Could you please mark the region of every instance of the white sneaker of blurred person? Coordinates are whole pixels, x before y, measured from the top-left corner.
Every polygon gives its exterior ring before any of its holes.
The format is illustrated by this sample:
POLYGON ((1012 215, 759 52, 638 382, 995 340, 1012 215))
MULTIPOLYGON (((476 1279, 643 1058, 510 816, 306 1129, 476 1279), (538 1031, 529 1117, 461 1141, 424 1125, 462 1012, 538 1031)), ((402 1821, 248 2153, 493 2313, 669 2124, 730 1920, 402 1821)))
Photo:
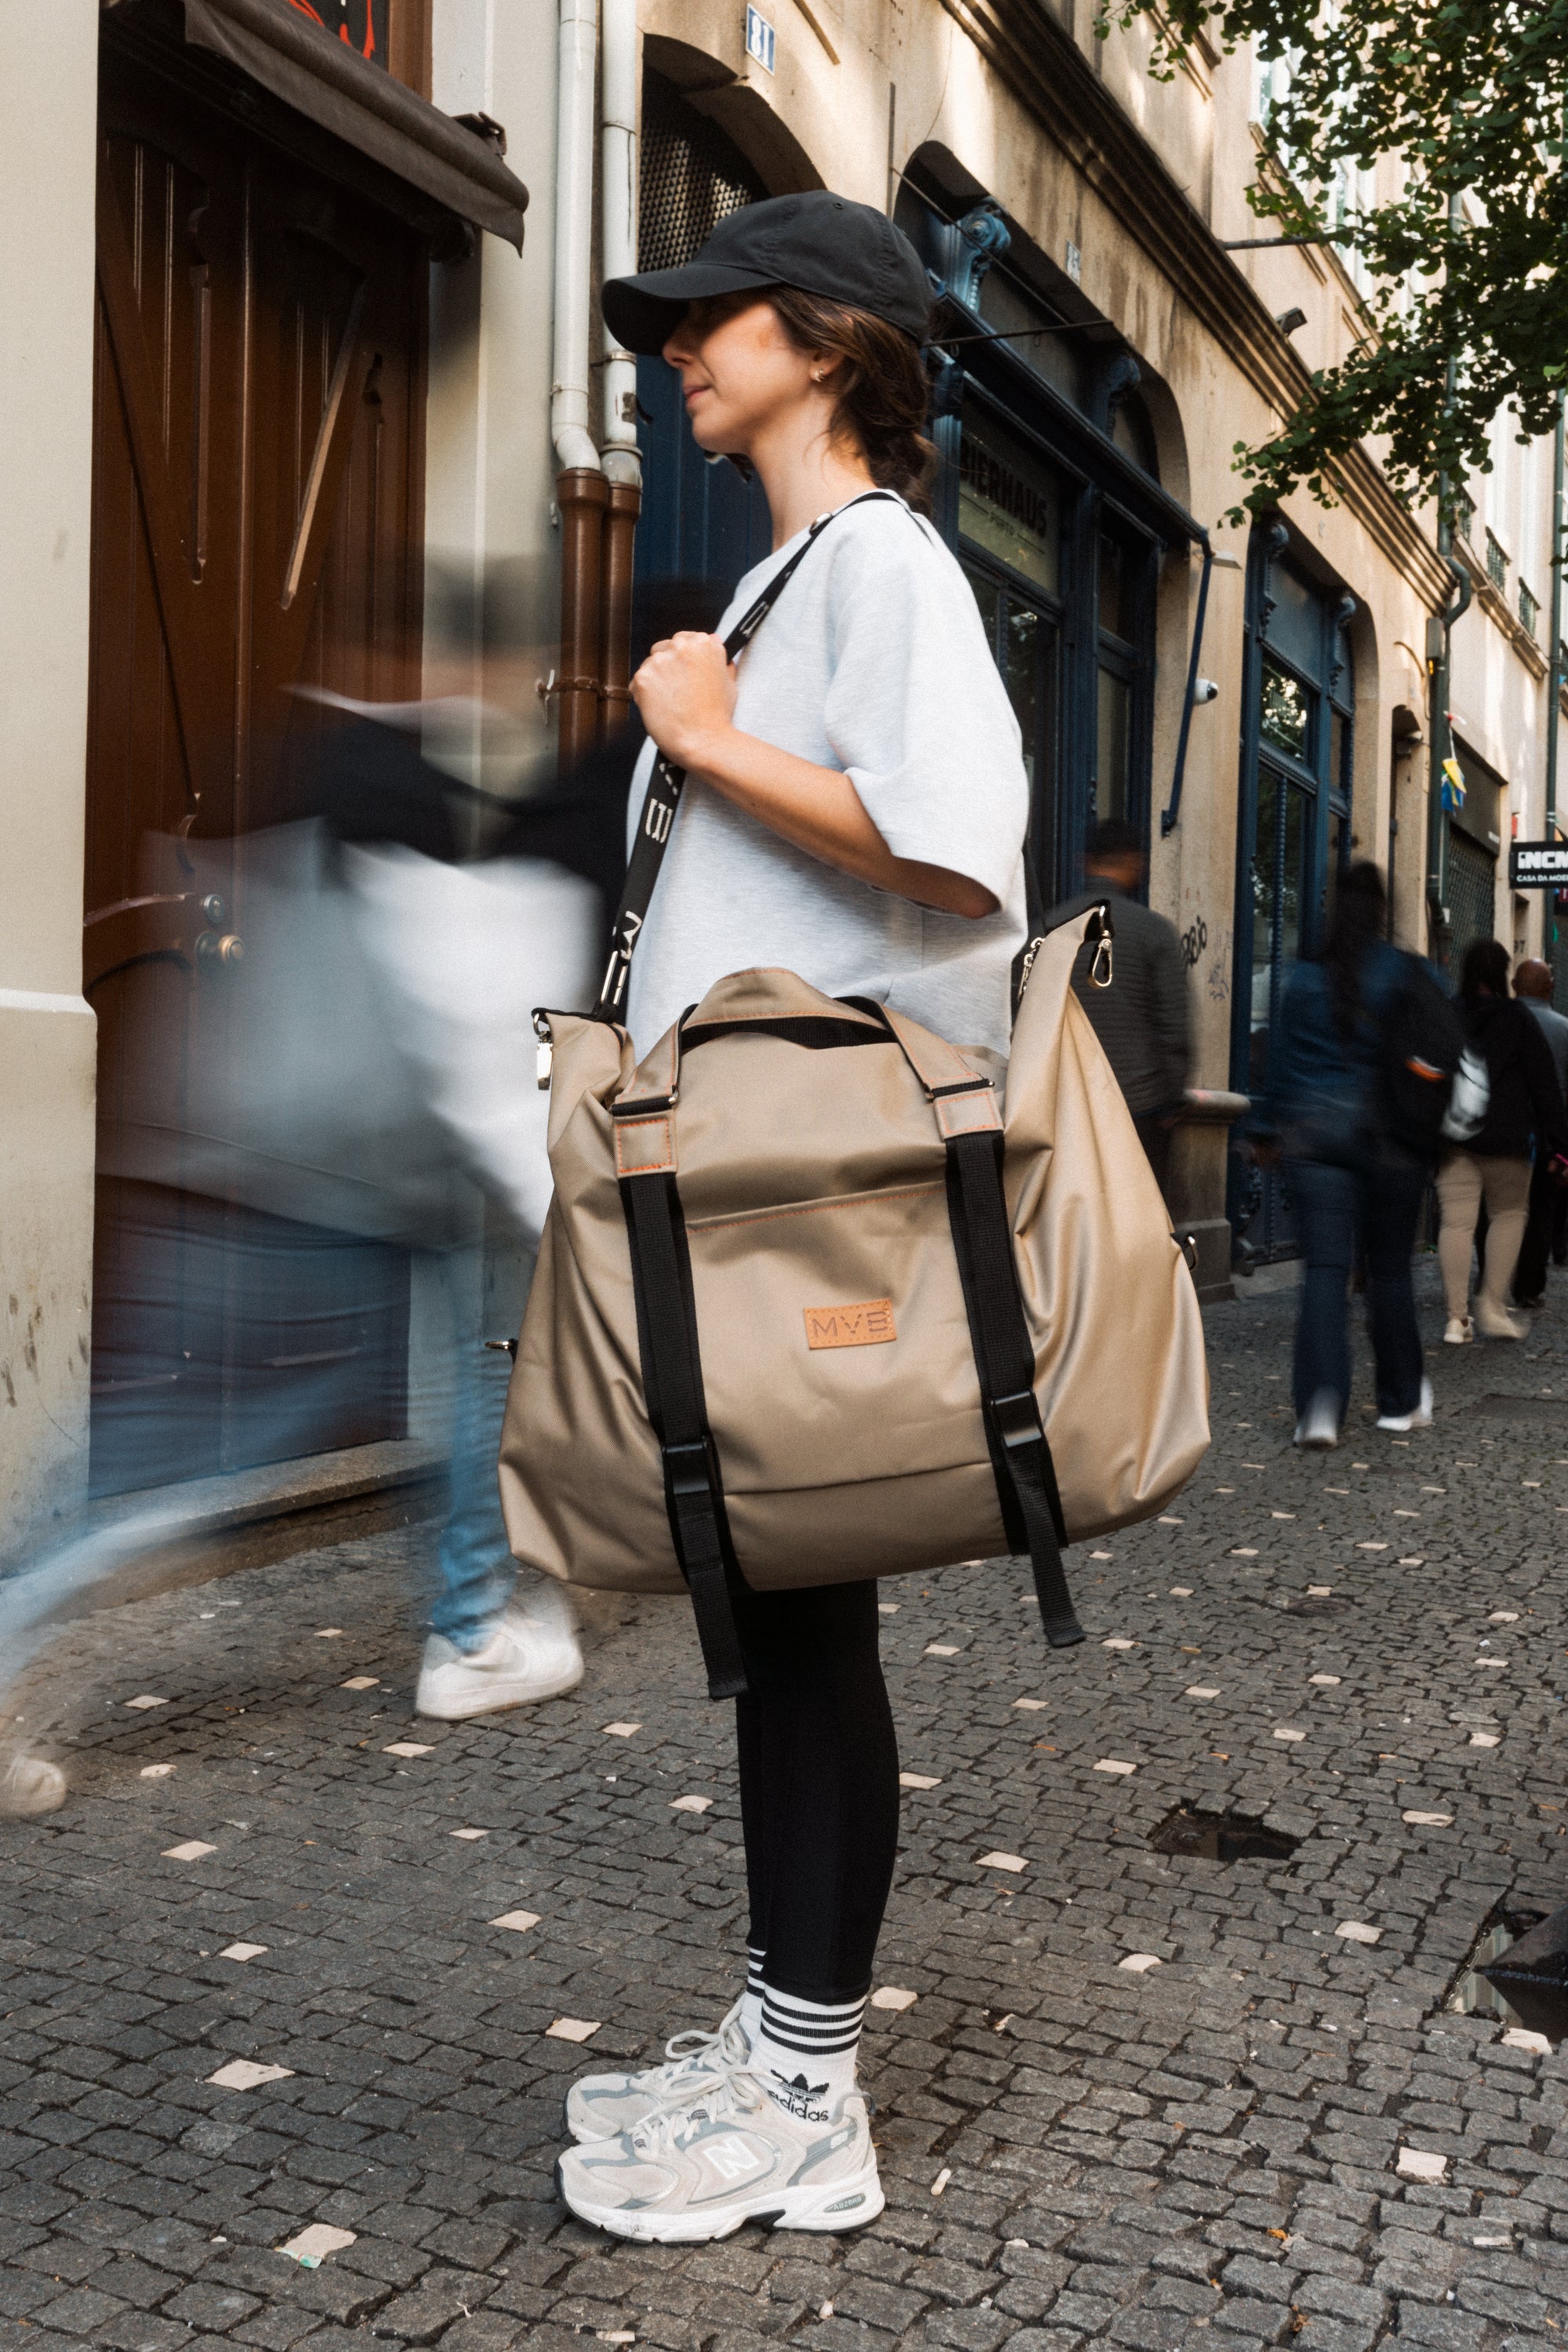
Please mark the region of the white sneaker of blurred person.
POLYGON ((416 1713, 443 1719, 457 1720, 563 1696, 581 1682, 584 1664, 569 1601, 551 1588, 521 1603, 514 1600, 500 1615, 477 1630, 485 1636, 477 1646, 466 1649, 443 1634, 432 1633, 426 1641, 416 1696, 416 1713))
MULTIPOLYGON (((416 1696, 418 1712, 451 1720, 563 1695, 581 1680, 583 1664, 571 1601, 563 1591, 536 1574, 519 1581, 500 1509, 497 1461, 512 1360, 504 1349, 486 1346, 482 1337, 488 1287, 482 1254, 478 1248, 444 1253, 437 1262, 447 1300, 454 1380, 448 1506, 438 1545, 439 1591, 433 1607, 416 1696)), ((513 1297, 504 1316, 514 1329, 521 1303, 513 1297)), ((519 1286, 525 1297, 531 1254, 519 1286)))
POLYGON ((1461 1317, 1452 1317, 1447 1319, 1444 1336, 1445 1344, 1457 1345, 1472 1343, 1474 1337, 1474 1319, 1468 1315, 1461 1317))
POLYGON ((1294 1444, 1302 1450, 1331 1450, 1339 1444, 1341 1413, 1339 1398, 1332 1390, 1320 1389, 1310 1399, 1297 1425, 1294 1444))
POLYGON ((1379 1415, 1375 1424, 1378 1429, 1394 1433, 1406 1433, 1413 1429, 1430 1426, 1433 1417, 1434 1392, 1430 1380, 1423 1376, 1418 1404, 1407 1413, 1379 1415))
POLYGON ((0 1752, 0 1818, 25 1818, 53 1812, 63 1805, 68 1790, 65 1774, 58 1765, 20 1749, 0 1752))
POLYGON ((876 2218, 885 2205, 864 2097, 851 2088, 826 2110, 814 2105, 798 2114, 781 2106, 753 2074, 741 2068, 682 2107, 661 2109, 615 2139, 570 2148, 558 2160, 557 2178, 563 2200, 576 2216, 614 2234, 644 2242, 694 2242, 727 2238, 750 2219, 766 2220, 773 2227, 830 2233, 856 2231, 876 2218))

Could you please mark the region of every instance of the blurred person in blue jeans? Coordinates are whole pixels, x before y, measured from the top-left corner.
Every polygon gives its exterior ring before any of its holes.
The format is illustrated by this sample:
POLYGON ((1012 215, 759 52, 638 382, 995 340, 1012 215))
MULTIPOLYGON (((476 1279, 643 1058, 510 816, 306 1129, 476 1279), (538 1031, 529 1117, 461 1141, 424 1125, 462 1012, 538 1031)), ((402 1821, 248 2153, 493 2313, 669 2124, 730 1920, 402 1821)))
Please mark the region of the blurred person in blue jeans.
POLYGON ((1381 1079, 1392 1017, 1418 961, 1387 942, 1385 890, 1376 866, 1361 861, 1342 877, 1322 957, 1295 966, 1270 1042, 1266 1094, 1255 1106, 1246 1130, 1260 1162, 1282 1161, 1296 1213, 1304 1264, 1293 1371, 1297 1446, 1325 1449, 1338 1444, 1352 1388, 1347 1295, 1359 1242, 1365 1260, 1369 1326, 1375 1363, 1378 1428, 1401 1432, 1430 1423, 1433 1390, 1426 1378, 1412 1286, 1412 1250, 1428 1172, 1427 1162, 1387 1134, 1381 1114, 1381 1079))

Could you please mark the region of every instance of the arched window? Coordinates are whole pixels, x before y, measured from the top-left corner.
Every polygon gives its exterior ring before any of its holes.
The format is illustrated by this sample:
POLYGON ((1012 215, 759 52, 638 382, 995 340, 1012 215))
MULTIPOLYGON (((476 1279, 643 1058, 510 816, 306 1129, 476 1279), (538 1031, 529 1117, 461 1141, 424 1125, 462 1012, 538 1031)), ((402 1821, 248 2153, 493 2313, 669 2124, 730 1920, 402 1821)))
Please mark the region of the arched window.
MULTIPOLYGON (((746 481, 727 459, 710 460, 693 440, 674 372, 658 355, 638 360, 639 439, 644 456, 644 500, 636 541, 632 658, 637 663, 655 638, 679 627, 712 627, 738 578, 768 552, 772 530, 760 485, 746 481)), ((726 133, 690 105, 672 84, 650 68, 644 77, 639 194, 639 268, 678 268, 692 257, 720 220, 768 194, 765 184, 726 133)))

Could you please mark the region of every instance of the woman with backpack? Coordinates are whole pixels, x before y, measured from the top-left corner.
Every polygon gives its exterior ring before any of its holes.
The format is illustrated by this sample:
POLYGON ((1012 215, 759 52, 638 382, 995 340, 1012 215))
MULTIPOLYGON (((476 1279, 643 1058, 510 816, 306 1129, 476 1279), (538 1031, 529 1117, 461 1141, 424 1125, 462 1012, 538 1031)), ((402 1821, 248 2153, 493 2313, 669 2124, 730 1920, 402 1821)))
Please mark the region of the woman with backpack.
POLYGON ((1301 1448, 1337 1446, 1352 1388, 1347 1295, 1359 1238, 1365 1255, 1369 1325, 1374 1357, 1379 1428, 1401 1433, 1431 1421, 1432 1390, 1424 1373, 1410 1261, 1429 1165, 1426 1158, 1388 1129, 1384 1066, 1400 1007, 1409 991, 1429 985, 1417 961, 1386 941, 1386 894, 1376 865, 1360 861, 1342 877, 1321 959, 1298 964, 1288 983, 1270 1045, 1266 1095, 1255 1106, 1247 1130, 1260 1161, 1271 1165, 1281 1158, 1296 1211, 1304 1265, 1294 1359, 1295 1444, 1301 1448))
POLYGON ((1517 1341, 1530 1328, 1506 1305, 1527 1223, 1533 1157, 1568 1152, 1568 1117, 1544 1033, 1523 1003, 1509 996, 1510 957, 1500 941, 1473 941, 1464 958, 1459 1003, 1471 1050, 1486 1066, 1487 1097, 1483 1119, 1472 1134, 1446 1151, 1436 1177, 1441 1212, 1438 1254, 1447 1302, 1446 1342, 1463 1345, 1476 1337, 1517 1341), (1482 1280, 1471 1313, 1469 1286, 1478 1220, 1483 1202, 1488 1215, 1482 1280))
MULTIPOLYGON (((657 747, 687 772, 651 907, 637 939, 625 1019, 640 1055, 728 972, 785 966, 827 994, 877 998, 955 1042, 1007 1052, 1012 962, 1026 936, 1022 844, 1029 813, 1019 733, 966 580, 923 512, 933 453, 924 436, 929 287, 916 251, 881 214, 825 192, 758 203, 721 222, 691 264, 606 285, 604 313, 618 342, 677 368, 698 446, 753 468, 769 501, 774 552, 742 581, 718 635, 682 632, 654 647, 633 686, 650 739, 631 790, 634 841, 657 747), (721 634, 804 545, 806 552, 740 660, 727 662, 721 634)), ((561 2190, 574 2213, 624 2235, 668 2242, 724 2237, 752 2216, 826 2232, 861 2227, 884 2204, 855 2058, 899 1836, 899 1759, 879 1658, 875 1583, 767 1591, 731 1587, 748 1691, 734 1703, 750 1914, 745 1990, 716 2030, 679 2035, 662 2067, 579 2080, 569 2095, 561 2190)))

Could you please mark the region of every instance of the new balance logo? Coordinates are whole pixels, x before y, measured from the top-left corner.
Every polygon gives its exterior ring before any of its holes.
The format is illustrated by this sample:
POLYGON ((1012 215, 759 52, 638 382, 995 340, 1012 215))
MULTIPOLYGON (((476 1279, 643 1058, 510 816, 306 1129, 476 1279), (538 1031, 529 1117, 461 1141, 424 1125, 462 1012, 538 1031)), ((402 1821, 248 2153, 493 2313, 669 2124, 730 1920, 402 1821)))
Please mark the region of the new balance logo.
POLYGON ((704 2144, 702 2151, 723 2180, 731 2182, 743 2178, 759 2168, 763 2160, 762 2156, 737 2135, 710 2140, 704 2144))
POLYGON ((889 1343, 896 1340, 897 1333, 891 1299, 884 1298, 844 1306, 804 1309, 807 1346, 811 1350, 889 1343))

